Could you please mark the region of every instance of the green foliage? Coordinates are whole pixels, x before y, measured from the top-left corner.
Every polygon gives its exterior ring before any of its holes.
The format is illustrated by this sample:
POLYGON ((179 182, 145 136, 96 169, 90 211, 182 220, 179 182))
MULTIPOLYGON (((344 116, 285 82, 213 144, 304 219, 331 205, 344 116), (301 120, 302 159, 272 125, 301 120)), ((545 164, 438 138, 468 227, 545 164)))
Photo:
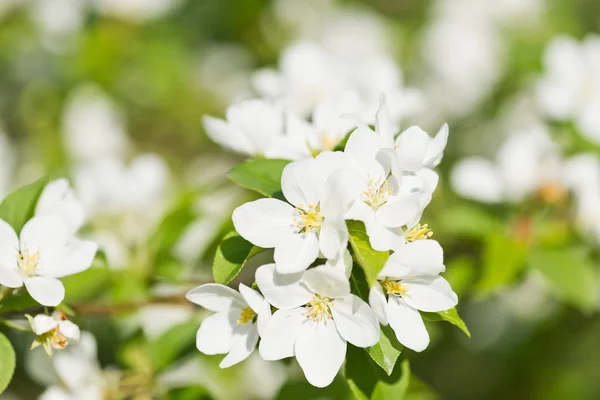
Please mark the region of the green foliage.
POLYGON ((196 333, 198 329, 198 322, 193 319, 172 327, 161 335, 158 339, 150 343, 149 353, 152 360, 154 371, 160 371, 178 359, 185 352, 192 349, 195 343, 196 333))
POLYGON ((382 327, 381 329, 379 342, 375 345, 366 349, 367 352, 376 363, 389 375, 391 375, 398 359, 404 347, 399 343, 393 330, 388 326, 382 327))
POLYGON ((455 307, 451 309, 443 311, 437 313, 421 312, 422 317, 426 320, 435 322, 440 321, 446 321, 459 328, 464 334, 471 338, 471 334, 463 320, 460 317, 455 307))
POLYGON ((311 385, 305 380, 287 382, 280 390, 275 399, 278 400, 295 400, 318 399, 343 399, 347 398, 348 387, 344 381, 344 380, 337 377, 330 385, 324 388, 318 388, 311 385))
POLYGON ((48 177, 42 177, 36 181, 20 188, 5 197, 0 206, 0 218, 9 223, 19 235, 21 230, 28 220, 34 216, 38 200, 48 181, 48 177))
POLYGON ((523 242, 506 236, 501 233, 494 233, 486 236, 485 240, 482 263, 483 272, 476 289, 480 295, 486 295, 493 292, 502 286, 512 283, 517 276, 526 267, 527 248, 527 244, 523 242))
POLYGON ((363 270, 370 287, 377 281, 377 275, 383 268, 389 256, 389 252, 380 252, 372 249, 363 222, 350 220, 352 221, 347 221, 347 225, 349 234, 349 241, 353 251, 356 260, 363 270))
POLYGON ((16 358, 14 350, 10 342, 4 334, 0 332, 0 394, 2 394, 9 384, 12 379, 15 370, 16 364, 16 358))
POLYGON ((448 207, 440 216, 439 223, 440 229, 449 234, 456 235, 461 235, 473 237, 479 237, 492 232, 497 232, 502 230, 502 223, 496 215, 484 210, 479 207, 469 204, 461 204, 448 207))
POLYGON ((344 372, 351 391, 355 398, 361 400, 401 400, 406 398, 406 394, 410 381, 410 369, 407 359, 399 359, 396 363, 390 376, 380 368, 369 356, 363 349, 348 345, 346 361, 344 372))
POLYGON ((21 288, 14 294, 7 295, 0 303, 0 313, 19 311, 21 311, 38 306, 38 304, 29 294, 25 289, 26 288, 21 288))
POLYGON ((213 273, 216 283, 225 285, 232 281, 239 273, 248 260, 263 250, 262 248, 255 246, 241 237, 237 232, 233 231, 225 236, 218 248, 214 259, 213 268, 213 273))
POLYGON ((107 268, 101 267, 92 267, 80 273, 64 277, 62 281, 65 287, 65 301, 70 302, 75 302, 94 299, 107 287, 110 282, 110 272, 107 268))
POLYGON ((553 289, 556 294, 566 302, 586 312, 591 312, 596 309, 597 305, 598 291, 598 277, 594 267, 594 264, 589 254, 585 249, 577 248, 567 248, 563 249, 543 250, 542 249, 532 252, 529 256, 528 261, 530 266, 540 272, 553 289))
POLYGON ((257 192, 267 197, 282 198, 281 187, 281 176, 284 168, 291 161, 278 159, 261 159, 248 160, 244 163, 233 168, 228 174, 229 179, 241 187, 257 192))

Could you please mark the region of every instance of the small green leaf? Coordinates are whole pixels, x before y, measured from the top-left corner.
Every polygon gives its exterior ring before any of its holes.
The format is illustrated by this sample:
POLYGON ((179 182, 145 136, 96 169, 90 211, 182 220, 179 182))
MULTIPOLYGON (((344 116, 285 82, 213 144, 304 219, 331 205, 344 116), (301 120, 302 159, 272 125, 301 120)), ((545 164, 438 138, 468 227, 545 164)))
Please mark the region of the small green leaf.
POLYGON ((372 249, 363 222, 350 220, 347 223, 349 234, 349 241, 353 250, 355 258, 364 271, 367 280, 370 287, 376 282, 378 273, 382 270, 389 256, 389 252, 382 252, 372 249))
POLYGON ((283 170, 291 161, 278 159, 254 159, 237 166, 230 171, 227 176, 235 183, 243 188, 255 191, 267 197, 271 197, 282 198, 281 187, 281 177, 283 170))
POLYGON ((482 276, 477 284, 477 289, 479 294, 484 296, 492 293, 501 287, 512 283, 520 272, 525 268, 528 248, 526 243, 505 236, 499 233, 496 233, 486 236, 483 255, 483 272, 482 276))
POLYGON ((593 262, 585 249, 573 248, 565 248, 567 249, 538 250, 531 253, 528 260, 531 267, 537 269, 544 277, 554 290, 564 301, 585 311, 592 312, 596 307, 598 292, 598 281, 593 262))
POLYGON ((193 347, 196 339, 196 333, 200 324, 196 320, 192 320, 173 326, 165 332, 157 339, 150 343, 149 352, 154 367, 154 371, 159 371, 178 359, 182 354, 193 347))
POLYGON ((11 193, 4 199, 0 205, 0 218, 12 226, 16 233, 20 234, 21 230, 27 221, 34 216, 38 200, 42 193, 48 182, 48 177, 43 177, 32 183, 22 187, 11 193))
POLYGON ((448 310, 435 313, 425 312, 421 312, 422 316, 425 320, 435 322, 444 321, 448 322, 462 330, 470 339, 471 335, 468 328, 457 312, 456 307, 448 310))
POLYGON ((403 349, 403 346, 399 343, 393 330, 389 326, 381 327, 380 340, 376 345, 365 349, 371 357, 388 375, 392 374, 395 364, 403 349))
POLYGON ((233 231, 227 234, 223 239, 216 252, 213 265, 213 273, 216 283, 225 285, 232 281, 239 273, 247 261, 255 255, 264 249, 255 246, 241 237, 237 232, 233 231))
POLYGON ((15 370, 16 364, 16 359, 14 350, 11 343, 8 339, 4 334, 0 332, 0 394, 2 394, 5 390, 11 381, 15 370))
POLYGON ((7 294, 1 302, 0 300, 0 312, 8 312, 23 311, 40 305, 34 300, 24 288, 21 288, 13 294, 7 294))

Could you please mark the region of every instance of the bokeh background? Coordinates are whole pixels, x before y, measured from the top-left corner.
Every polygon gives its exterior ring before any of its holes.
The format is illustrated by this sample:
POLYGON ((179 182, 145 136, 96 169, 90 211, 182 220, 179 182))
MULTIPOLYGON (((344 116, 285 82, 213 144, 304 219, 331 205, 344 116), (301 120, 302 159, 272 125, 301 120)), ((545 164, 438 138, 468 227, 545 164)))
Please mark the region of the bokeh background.
MULTIPOLYGON (((68 304, 77 312, 76 323, 95 336, 100 368, 129 379, 112 398, 237 399, 269 399, 350 398, 342 378, 323 391, 308 387, 294 362, 267 363, 256 357, 224 372, 217 367, 219 357, 202 356, 194 349, 194 338, 202 313, 181 299, 186 289, 211 280, 212 259, 220 238, 231 228, 230 211, 255 196, 232 185, 224 174, 245 158, 220 148, 205 135, 202 115, 224 116, 228 105, 247 97, 264 96, 266 71, 277 70, 302 84, 326 84, 328 77, 302 82, 302 73, 319 75, 319 54, 306 58, 294 51, 299 43, 337 56, 349 69, 374 58, 385 60, 392 79, 367 77, 363 83, 371 92, 392 82, 403 91, 401 127, 417 124, 433 134, 444 121, 450 124, 450 139, 440 170, 440 185, 424 218, 445 250, 448 278, 460 298, 458 309, 473 334, 470 340, 449 324, 429 324, 433 344, 423 354, 409 353, 412 375, 407 399, 600 399, 599 243, 600 237, 600 119, 600 35, 600 3, 596 0, 374 0, 352 1, 303 0, 0 0, 0 196, 43 175, 69 177, 88 213, 84 234, 100 243, 106 263, 65 280, 68 304)), ((28 352, 31 336, 8 333, 19 352, 17 375, 2 399, 34 399, 56 380, 43 351, 28 352)), ((251 283, 253 272, 247 268, 238 280, 251 283)))

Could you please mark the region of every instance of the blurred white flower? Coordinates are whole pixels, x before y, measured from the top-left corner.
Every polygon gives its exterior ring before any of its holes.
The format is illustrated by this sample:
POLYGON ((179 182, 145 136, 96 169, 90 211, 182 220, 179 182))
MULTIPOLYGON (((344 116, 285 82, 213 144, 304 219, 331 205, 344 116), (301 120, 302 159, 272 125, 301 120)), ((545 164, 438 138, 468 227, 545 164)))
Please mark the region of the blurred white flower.
POLYGON ((120 18, 134 22, 143 22, 159 18, 167 14, 177 8, 182 2, 179 0, 91 0, 91 4, 99 13, 120 18))
POLYGON ((148 339, 153 340, 157 338, 174 326, 191 320, 193 315, 193 311, 190 307, 174 304, 152 304, 144 306, 140 310, 140 320, 143 333, 148 339))
POLYGON ((460 195, 467 198, 486 203, 509 202, 519 202, 528 196, 537 192, 545 201, 554 202, 562 200, 566 194, 563 184, 560 169, 562 161, 556 147, 545 128, 538 126, 528 130, 515 132, 511 134, 500 148, 496 156, 496 162, 477 156, 466 158, 457 163, 452 170, 450 179, 453 190, 460 195))
POLYGON ((85 3, 78 0, 35 0, 30 3, 32 18, 39 28, 42 42, 52 50, 63 48, 73 37, 72 35, 79 31, 84 21, 85 13, 85 3))
POLYGON ((592 153, 584 153, 572 157, 565 161, 564 168, 564 181, 573 192, 574 194, 576 209, 576 218, 577 222, 583 231, 591 236, 596 241, 600 243, 600 157, 592 153))
POLYGON ((259 293, 240 283, 238 292, 224 285, 212 284, 205 284, 190 291, 186 296, 188 300, 216 313, 203 320, 197 335, 197 349, 203 353, 211 355, 218 354, 228 354, 220 363, 220 368, 226 368, 245 360, 254 350, 259 338, 259 333, 263 331, 271 315, 270 306, 259 293))
POLYGON ((80 339, 80 328, 72 322, 68 320, 66 314, 60 311, 55 311, 51 316, 40 314, 33 317, 26 315, 30 323, 32 331, 38 336, 31 346, 32 350, 40 346, 42 346, 48 355, 52 355, 52 349, 63 350, 69 343, 69 339, 77 341, 80 339))
POLYGON ((422 351, 429 345, 429 336, 419 311, 430 312, 438 312, 450 309, 457 305, 458 301, 457 295, 453 292, 448 282, 438 274, 445 271, 442 248, 436 241, 426 239, 407 243, 391 255, 382 271, 378 275, 378 282, 370 289, 369 302, 382 325, 389 324, 393 328, 400 343, 415 351, 422 351))
POLYGON ((29 293, 36 301, 45 306, 56 306, 62 302, 65 292, 63 284, 58 278, 82 272, 91 266, 98 246, 93 242, 80 240, 71 236, 68 228, 59 217, 53 215, 42 217, 34 217, 26 223, 18 237, 12 227, 4 221, 0 219, 0 284, 12 288, 18 288, 24 285, 29 293))
POLYGON ((600 143, 600 81, 600 35, 589 34, 581 43, 570 37, 560 36, 553 39, 548 46, 544 55, 545 74, 540 80, 537 90, 538 102, 543 113, 552 119, 561 120, 573 120, 580 133, 596 143, 600 143))
POLYGON ((326 266, 318 266, 300 274, 284 275, 278 274, 273 263, 260 267, 256 272, 256 282, 268 302, 280 308, 273 315, 262 332, 259 350, 262 357, 266 360, 278 360, 289 357, 295 356, 310 384, 319 387, 328 386, 334 379, 344 361, 348 342, 358 347, 370 347, 379 341, 380 328, 376 317, 368 304, 358 297, 350 293, 350 286, 347 277, 337 269, 326 266))
POLYGON ((124 118, 116 106, 100 88, 90 84, 86 84, 78 87, 72 91, 66 102, 62 120, 62 128, 66 147, 70 155, 78 161, 92 161, 108 157, 117 157, 125 155, 128 145, 128 140, 126 135, 124 118))
POLYGON ((67 179, 62 178, 51 182, 45 187, 37 203, 35 214, 37 216, 42 216, 55 215, 61 218, 67 227, 70 235, 74 235, 84 224, 85 218, 83 206, 76 196, 67 179))

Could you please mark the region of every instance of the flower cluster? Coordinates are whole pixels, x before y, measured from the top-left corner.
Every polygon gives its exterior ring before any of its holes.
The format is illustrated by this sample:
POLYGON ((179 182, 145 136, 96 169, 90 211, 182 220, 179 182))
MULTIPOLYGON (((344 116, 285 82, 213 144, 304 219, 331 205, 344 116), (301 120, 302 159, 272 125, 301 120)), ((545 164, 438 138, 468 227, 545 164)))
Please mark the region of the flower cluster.
MULTIPOLYGON (((448 128, 445 124, 434 138, 414 125, 398 134, 383 97, 375 119, 375 131, 357 116, 344 116, 354 124, 343 151, 321 151, 315 158, 308 156, 292 162, 284 168, 281 178, 282 199, 264 198, 244 204, 235 210, 232 217, 236 231, 245 239, 259 248, 274 249, 274 263, 263 265, 256 270, 255 279, 258 291, 241 284, 239 293, 223 285, 207 284, 189 291, 188 300, 216 313, 203 322, 197 336, 197 348, 205 354, 227 354, 220 365, 224 368, 243 360, 251 354, 259 341, 259 352, 263 359, 272 361, 295 356, 310 384, 323 388, 331 383, 345 359, 347 343, 364 348, 375 345, 380 339, 380 325, 391 325, 399 342, 416 351, 423 351, 430 342, 420 312, 441 312, 455 307, 458 300, 447 281, 438 274, 445 270, 442 248, 432 237, 429 227, 419 223, 422 213, 430 201, 439 178, 433 169, 441 160, 448 136, 448 128), (365 300, 355 294, 349 281, 354 260, 348 249, 351 234, 347 226, 349 220, 362 222, 372 250, 391 253, 365 300)), ((254 126, 248 131, 265 132, 254 126)), ((266 140, 264 144, 275 144, 274 140, 266 140)))

